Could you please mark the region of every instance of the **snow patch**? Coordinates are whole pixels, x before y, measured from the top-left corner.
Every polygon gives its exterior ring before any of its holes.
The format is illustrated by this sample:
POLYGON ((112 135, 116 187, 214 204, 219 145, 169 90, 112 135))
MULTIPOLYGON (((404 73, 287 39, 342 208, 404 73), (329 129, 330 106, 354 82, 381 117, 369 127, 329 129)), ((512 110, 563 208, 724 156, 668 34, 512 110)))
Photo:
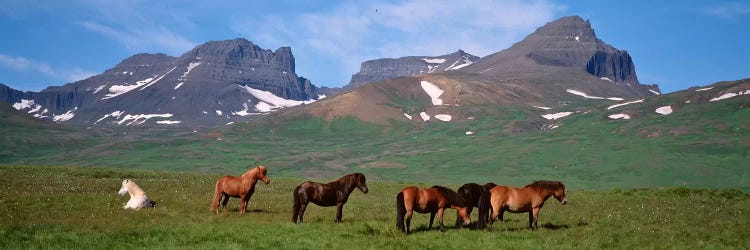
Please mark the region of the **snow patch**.
POLYGON ((577 42, 580 42, 580 37, 578 36, 576 36, 574 37, 577 42))
POLYGON ((599 79, 604 80, 614 83, 614 81, 613 81, 607 77, 602 77, 599 79))
POLYGON ((139 91, 144 89, 154 84, 159 81, 174 70, 177 67, 174 67, 171 69, 163 75, 154 80, 155 81, 150 82, 141 88, 140 89, 139 91))
POLYGON ((420 116, 423 120, 424 121, 428 121, 430 120, 430 116, 425 112, 420 112, 419 116, 420 114, 420 116))
POLYGON ((664 106, 656 109, 655 112, 660 114, 663 115, 667 115, 672 113, 673 111, 671 107, 672 106, 664 106))
POLYGON ((569 93, 576 95, 581 96, 585 98, 592 99, 604 99, 603 97, 591 96, 590 96, 585 93, 581 91, 570 89, 565 90, 569 93))
POLYGON ((713 89, 713 87, 705 87, 707 88, 702 88, 694 90, 697 91, 695 92, 705 91, 713 89))
POLYGON ((619 119, 623 119, 627 120, 630 119, 630 116, 626 114, 618 113, 620 114, 612 114, 608 116, 608 118, 616 120, 619 119))
POLYGON ((464 63, 451 68, 451 69, 448 70, 455 70, 471 65, 473 62, 466 60, 467 62, 464 63))
POLYGON ((200 62, 190 62, 186 70, 187 71, 183 73, 180 78, 184 79, 190 72, 192 69, 200 65, 202 63, 200 62))
POLYGON ((471 131, 467 131, 466 130, 465 135, 472 135, 476 132, 471 131))
POLYGON ((148 120, 148 119, 156 117, 165 118, 169 118, 173 116, 174 115, 170 113, 167 113, 163 114, 149 114, 127 115, 119 121, 118 120, 118 125, 121 125, 127 121, 131 121, 125 125, 130 125, 135 124, 137 125, 142 124, 148 120), (140 122, 138 121, 141 120, 140 122))
POLYGON ((439 58, 433 59, 423 58, 422 60, 426 62, 426 63, 433 64, 441 64, 445 62, 447 60, 445 59, 439 58))
POLYGON ((95 124, 109 117, 118 118, 124 113, 121 111, 114 111, 110 113, 105 115, 101 118, 94 122, 94 124, 95 124))
POLYGON ((727 99, 735 97, 741 95, 750 95, 750 90, 748 90, 744 92, 740 91, 736 93, 726 93, 718 97, 710 99, 710 102, 712 102, 727 99))
POLYGON ((609 98, 605 98, 609 100, 621 101, 625 100, 623 98, 615 97, 607 97, 609 98))
POLYGON ((268 91, 260 90, 256 89, 246 86, 242 86, 245 90, 261 101, 256 106, 256 110, 263 112, 269 112, 276 109, 281 108, 295 106, 303 104, 307 104, 315 102, 316 100, 299 101, 295 100, 291 100, 285 99, 274 94, 268 91), (266 103, 261 105, 261 102, 266 103))
POLYGON ((14 108, 18 110, 29 108, 33 105, 34 105, 34 100, 30 100, 22 99, 21 102, 15 103, 11 106, 14 108))
POLYGON ((244 109, 236 112, 232 112, 233 115, 244 116, 246 116, 252 114, 258 114, 256 113, 251 113, 249 112, 249 108, 247 104, 248 103, 243 103, 243 105, 244 109))
POLYGON ((444 92, 444 91, 434 84, 430 82, 426 81, 421 81, 421 86, 424 91, 429 95, 434 106, 435 105, 441 105, 443 104, 443 100, 438 97, 444 92))
POLYGON ((651 89, 648 90, 656 95, 660 95, 661 93, 658 92, 651 89))
POLYGON ((106 88, 106 85, 101 85, 99 86, 95 89, 93 93, 95 94, 102 90, 105 86, 106 88))
POLYGON ((684 101, 685 104, 687 104, 691 103, 691 100, 688 100, 684 101))
POLYGON ((62 122, 67 121, 73 118, 76 115, 72 112, 76 110, 74 109, 72 110, 70 110, 63 114, 59 115, 53 115, 53 121, 56 122, 62 122))
POLYGON ((443 114, 437 114, 439 115, 435 115, 434 117, 439 120, 447 122, 451 121, 452 117, 451 115, 443 114))
POLYGON ((230 122, 226 123, 226 125, 230 125, 235 123, 233 122, 230 122))
POLYGON ((554 120, 565 117, 573 113, 574 112, 557 112, 559 113, 550 114, 546 114, 541 116, 549 120, 554 120))
POLYGON ((412 116, 406 113, 403 113, 405 117, 409 119, 410 120, 412 120, 412 116))
POLYGON ((640 103, 644 101, 644 99, 639 99, 641 100, 637 100, 623 103, 612 105, 607 108, 608 110, 611 109, 622 106, 636 103, 640 103))
POLYGON ((182 122, 180 121, 164 120, 160 120, 162 121, 158 121, 155 123, 162 124, 168 124, 166 125, 174 124, 178 124, 182 122))
POLYGON ((319 100, 323 99, 327 97, 326 95, 318 95, 318 96, 317 100, 319 100))
POLYGON ((532 107, 540 109, 547 110, 551 109, 550 107, 540 106, 532 106, 532 107))
POLYGON ((173 88, 176 90, 181 87, 184 83, 185 82, 180 82, 173 88))
POLYGON ((216 114, 220 116, 224 113, 220 110, 215 110, 216 114))
POLYGON ((110 93, 106 94, 104 98, 100 99, 103 100, 112 98, 126 93, 134 89, 138 88, 147 84, 154 80, 154 79, 155 78, 151 77, 140 81, 138 81, 133 85, 113 85, 108 89, 110 93))

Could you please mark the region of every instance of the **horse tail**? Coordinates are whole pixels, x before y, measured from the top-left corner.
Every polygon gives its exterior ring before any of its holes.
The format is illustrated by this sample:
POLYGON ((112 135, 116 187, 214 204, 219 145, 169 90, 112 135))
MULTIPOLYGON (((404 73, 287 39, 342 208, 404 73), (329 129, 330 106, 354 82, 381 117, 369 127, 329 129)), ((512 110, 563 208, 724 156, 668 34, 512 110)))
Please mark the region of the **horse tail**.
POLYGON ((215 186, 215 190, 211 204, 210 211, 216 210, 218 214, 219 208, 219 203, 222 197, 223 193, 222 189, 221 191, 221 186, 222 180, 220 177, 219 181, 218 179, 215 186))
POLYGON ((490 189, 486 188, 483 188, 479 198, 479 204, 478 208, 479 212, 478 218, 477 229, 483 229, 485 226, 490 215, 491 205, 491 194, 490 189))
POLYGON ((406 215, 406 210, 403 192, 399 192, 399 193, 396 197, 396 226, 403 231, 405 230, 404 219, 405 213, 406 215))
POLYGON ((291 221, 294 223, 297 223, 297 221, 301 204, 299 196, 299 192, 300 186, 298 186, 294 189, 293 194, 293 200, 292 217, 291 221))

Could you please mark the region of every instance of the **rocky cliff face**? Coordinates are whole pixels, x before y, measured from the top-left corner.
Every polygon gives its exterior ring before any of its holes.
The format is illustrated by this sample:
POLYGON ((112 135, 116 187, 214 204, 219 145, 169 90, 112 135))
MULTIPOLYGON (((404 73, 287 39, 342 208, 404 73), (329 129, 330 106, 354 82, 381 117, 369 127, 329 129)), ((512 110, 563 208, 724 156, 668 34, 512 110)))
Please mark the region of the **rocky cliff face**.
POLYGON ((216 126, 249 119, 255 114, 261 114, 282 108, 311 102, 319 98, 320 90, 309 81, 295 74, 295 60, 289 47, 283 47, 273 51, 262 48, 244 39, 213 41, 200 45, 178 57, 161 54, 138 54, 124 60, 113 68, 90 78, 61 86, 51 87, 39 92, 20 92, 0 85, 0 99, 39 118, 76 125, 119 125, 192 126, 216 126))
POLYGON ((521 41, 515 44, 510 48, 483 58, 467 68, 466 71, 494 76, 502 78, 540 79, 545 72, 555 72, 571 69, 580 69, 602 81, 614 83, 620 88, 634 94, 644 96, 658 93, 658 86, 653 85, 649 86, 641 85, 637 77, 633 60, 627 51, 617 49, 597 38, 595 33, 589 21, 577 16, 568 16, 548 23, 541 27, 521 41))
POLYGON ((405 76, 412 76, 429 73, 451 70, 457 70, 469 65, 480 58, 467 53, 462 50, 459 50, 453 53, 439 56, 412 56, 397 58, 385 58, 363 62, 359 72, 353 75, 349 84, 344 87, 344 89, 351 89, 367 83, 380 81, 405 76))

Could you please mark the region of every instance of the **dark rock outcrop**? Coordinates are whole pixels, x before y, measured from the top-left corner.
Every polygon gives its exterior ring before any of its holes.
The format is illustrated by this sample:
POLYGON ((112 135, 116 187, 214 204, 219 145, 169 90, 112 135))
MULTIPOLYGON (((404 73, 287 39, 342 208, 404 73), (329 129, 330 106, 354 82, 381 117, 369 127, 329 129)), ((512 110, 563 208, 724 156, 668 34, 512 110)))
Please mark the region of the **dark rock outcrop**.
POLYGON ((467 53, 462 50, 459 50, 453 53, 439 56, 412 56, 397 58, 386 58, 367 61, 362 63, 359 72, 353 75, 349 84, 343 87, 345 89, 351 89, 367 83, 380 81, 405 76, 413 76, 428 73, 459 69, 469 65, 480 58, 467 53))
POLYGON ((22 92, 13 90, 5 86, 0 86, 0 100, 12 104, 40 118, 75 125, 125 125, 216 126, 238 121, 245 121, 258 114, 293 105, 297 105, 318 99, 320 95, 331 94, 334 90, 320 90, 307 79, 295 74, 295 60, 290 47, 282 47, 274 51, 263 49, 244 38, 221 41, 213 41, 202 44, 178 57, 173 57, 163 54, 137 54, 122 61, 113 68, 93 77, 61 86, 49 87, 39 92, 22 92))

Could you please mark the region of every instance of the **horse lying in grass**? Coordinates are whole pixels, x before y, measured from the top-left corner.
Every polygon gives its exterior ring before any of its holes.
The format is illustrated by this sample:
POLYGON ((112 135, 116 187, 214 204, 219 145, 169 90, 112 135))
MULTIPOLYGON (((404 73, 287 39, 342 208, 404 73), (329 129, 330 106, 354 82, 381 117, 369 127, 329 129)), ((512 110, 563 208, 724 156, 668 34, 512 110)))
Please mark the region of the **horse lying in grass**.
MULTIPOLYGON (((497 185, 494 183, 488 183, 481 185, 474 183, 468 183, 461 186, 457 191, 457 198, 460 202, 458 203, 467 204, 466 211, 466 215, 470 217, 471 214, 474 207, 479 208, 481 203, 480 197, 484 194, 497 185)), ((477 228, 481 229, 487 221, 488 216, 484 218, 480 217, 477 224, 477 228)), ((462 217, 457 215, 456 222, 457 228, 462 222, 462 217)), ((483 215, 480 211, 479 216, 483 215)), ((484 214, 490 214, 488 212, 484 214)), ((489 197, 488 195, 485 197, 489 197)))
POLYGON ((138 210, 145 207, 155 207, 156 203, 147 198, 145 191, 131 180, 126 179, 122 181, 121 188, 118 193, 121 197, 127 193, 130 195, 130 199, 123 207, 123 209, 131 209, 138 210))
POLYGON ((219 214, 219 202, 223 199, 222 204, 224 212, 227 210, 226 205, 230 197, 240 198, 241 202, 241 216, 246 213, 247 204, 254 192, 258 179, 267 184, 271 182, 267 174, 267 170, 265 166, 260 165, 249 170, 244 174, 239 177, 231 176, 224 176, 217 180, 214 194, 211 205, 211 211, 215 210, 217 215, 219 214))
POLYGON ((503 220, 503 213, 506 211, 513 213, 529 213, 529 228, 533 229, 538 226, 538 217, 540 209, 543 207, 544 203, 549 197, 553 196, 563 204, 567 204, 567 199, 565 195, 565 187, 563 183, 559 181, 536 181, 522 188, 515 188, 504 186, 498 186, 491 189, 486 193, 489 197, 483 197, 479 199, 483 201, 479 209, 481 219, 490 209, 492 212, 489 222, 490 229, 495 219, 503 220))
POLYGON ((430 220, 428 230, 431 230, 435 215, 437 214, 441 232, 444 231, 443 215, 446 208, 452 208, 458 210, 458 216, 462 218, 465 226, 470 223, 470 218, 466 212, 466 208, 470 204, 462 204, 458 202, 456 192, 448 188, 440 186, 434 186, 428 189, 413 186, 409 186, 401 190, 396 197, 396 207, 397 213, 396 220, 396 224, 399 229, 408 234, 410 233, 410 223, 414 211, 421 213, 430 213, 430 220))
POLYGON ((292 222, 296 224, 298 219, 300 223, 303 223, 303 219, 306 208, 309 202, 325 207, 337 205, 336 222, 341 222, 343 205, 347 202, 352 191, 356 188, 360 189, 364 194, 368 194, 368 189, 365 176, 361 173, 352 173, 344 176, 336 180, 326 184, 307 181, 302 183, 295 188, 293 192, 293 201, 292 222))

